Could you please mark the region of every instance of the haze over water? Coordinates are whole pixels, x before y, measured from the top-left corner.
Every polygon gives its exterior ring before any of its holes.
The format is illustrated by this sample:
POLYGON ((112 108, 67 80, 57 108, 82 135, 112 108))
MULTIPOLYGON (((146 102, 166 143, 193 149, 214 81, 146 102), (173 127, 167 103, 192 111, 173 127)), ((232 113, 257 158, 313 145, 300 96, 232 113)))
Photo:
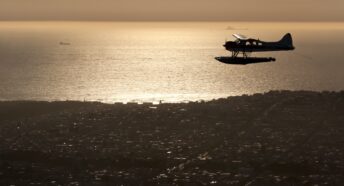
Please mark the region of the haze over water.
POLYGON ((211 23, 193 22, 62 22, 0 22, 0 100, 80 100, 110 102, 147 101, 160 101, 171 102, 190 101, 203 99, 208 100, 216 98, 238 95, 259 93, 274 90, 344 90, 344 64, 343 60, 344 36, 344 23, 311 23, 215 22, 211 23), (231 55, 222 46, 226 39, 233 40, 231 34, 239 33, 266 41, 278 41, 287 32, 292 33, 296 50, 289 52, 256 53, 252 56, 262 56, 275 57, 277 62, 247 65, 229 65, 218 62, 213 58, 217 56, 231 55), (62 46, 60 42, 71 44, 62 46))

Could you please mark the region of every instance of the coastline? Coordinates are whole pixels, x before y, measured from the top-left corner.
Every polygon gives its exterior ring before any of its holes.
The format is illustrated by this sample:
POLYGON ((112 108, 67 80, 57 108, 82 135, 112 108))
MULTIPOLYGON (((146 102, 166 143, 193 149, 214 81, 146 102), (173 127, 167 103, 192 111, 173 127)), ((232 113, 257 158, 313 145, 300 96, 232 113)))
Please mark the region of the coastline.
POLYGON ((156 185, 161 184, 170 185, 175 184, 204 185, 213 184, 224 185, 243 185, 248 184, 259 185, 322 184, 338 185, 344 182, 344 162, 342 158, 344 151, 342 144, 344 140, 344 92, 278 91, 272 91, 264 94, 244 95, 203 102, 175 103, 164 103, 157 105, 149 103, 107 104, 96 102, 61 101, 55 102, 25 101, 0 101, 0 157, 0 185, 38 184, 49 185, 112 185, 156 185))

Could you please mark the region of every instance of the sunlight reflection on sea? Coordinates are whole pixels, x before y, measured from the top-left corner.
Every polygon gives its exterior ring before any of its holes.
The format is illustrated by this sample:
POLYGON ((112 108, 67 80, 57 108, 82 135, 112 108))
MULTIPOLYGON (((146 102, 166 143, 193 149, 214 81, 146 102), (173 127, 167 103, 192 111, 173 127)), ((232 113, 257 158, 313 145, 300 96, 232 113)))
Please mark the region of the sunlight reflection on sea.
POLYGON ((0 100, 80 100, 110 102, 126 102, 130 101, 143 102, 159 101, 170 102, 205 100, 236 95, 257 93, 272 90, 344 90, 343 60, 344 36, 344 23, 276 23, 216 22, 212 23, 190 22, 152 23, 138 22, 0 22, 0 100), (292 52, 260 53, 252 55, 261 56, 269 56, 277 58, 276 62, 242 66, 238 65, 227 65, 217 61, 213 58, 217 56, 229 55, 222 46, 226 39, 231 40, 231 34, 238 33, 268 41, 278 40, 287 32, 292 33, 296 50, 292 52))

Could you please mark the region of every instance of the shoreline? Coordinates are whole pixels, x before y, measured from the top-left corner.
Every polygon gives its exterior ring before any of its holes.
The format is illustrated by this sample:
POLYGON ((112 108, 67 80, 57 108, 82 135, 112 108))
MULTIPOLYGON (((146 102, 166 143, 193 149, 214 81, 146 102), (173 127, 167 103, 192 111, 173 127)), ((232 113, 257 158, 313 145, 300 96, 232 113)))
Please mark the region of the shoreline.
POLYGON ((340 173, 344 172, 344 148, 342 144, 344 140, 344 91, 337 92, 287 91, 273 91, 263 94, 236 96, 209 101, 184 103, 140 104, 107 104, 96 102, 61 101, 55 102, 33 101, 0 101, 0 108, 0 171, 0 185, 26 185, 30 184, 57 185, 121 185, 171 185, 175 184, 198 185, 243 185, 247 184, 258 185, 322 184, 339 185, 344 182, 344 176, 340 173))
POLYGON ((10 99, 8 100, 4 99, 0 99, 0 104, 5 103, 14 102, 41 103, 45 102, 46 103, 56 103, 58 102, 63 103, 61 102, 70 103, 68 102, 75 103, 96 103, 113 105, 114 104, 139 104, 137 105, 146 104, 181 104, 192 103, 209 102, 219 100, 234 98, 238 97, 257 96, 274 93, 273 94, 279 93, 282 94, 287 93, 285 94, 292 93, 299 93, 303 94, 308 93, 329 94, 334 93, 340 93, 344 92, 344 90, 320 90, 322 91, 314 90, 269 90, 271 91, 252 93, 248 94, 234 95, 227 96, 216 98, 209 99, 187 100, 171 102, 165 102, 164 100, 144 101, 138 101, 132 100, 126 101, 120 102, 122 101, 112 101, 106 102, 98 100, 86 100, 88 99, 80 100, 68 99, 62 100, 64 99, 41 100, 37 99, 38 100, 32 99, 10 99))

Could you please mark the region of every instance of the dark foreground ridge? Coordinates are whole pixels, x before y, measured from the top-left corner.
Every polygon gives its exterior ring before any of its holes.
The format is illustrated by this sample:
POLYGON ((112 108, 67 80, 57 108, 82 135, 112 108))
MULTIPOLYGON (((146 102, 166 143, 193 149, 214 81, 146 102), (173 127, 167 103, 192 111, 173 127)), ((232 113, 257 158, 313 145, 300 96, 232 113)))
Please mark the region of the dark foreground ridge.
POLYGON ((112 104, 73 102, 0 102, 0 185, 176 185, 315 185, 343 185, 344 178, 344 92, 305 92, 275 91, 270 93, 235 97, 207 102, 153 105, 147 104, 112 104))

